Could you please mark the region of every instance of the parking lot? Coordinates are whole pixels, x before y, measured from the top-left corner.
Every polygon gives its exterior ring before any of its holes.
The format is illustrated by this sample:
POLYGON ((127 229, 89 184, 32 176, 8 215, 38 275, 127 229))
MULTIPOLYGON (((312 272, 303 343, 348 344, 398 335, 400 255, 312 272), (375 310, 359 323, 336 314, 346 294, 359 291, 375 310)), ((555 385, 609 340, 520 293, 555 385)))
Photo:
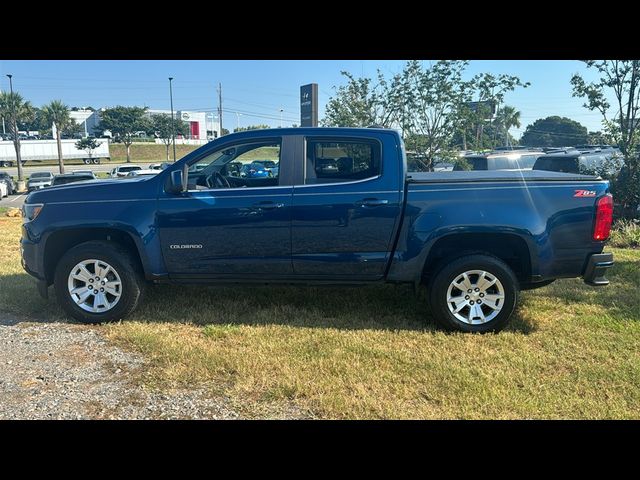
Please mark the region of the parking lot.
MULTIPOLYGON (((104 163, 97 165, 86 165, 82 164, 78 165, 65 165, 65 172, 69 173, 75 170, 91 170, 96 173, 101 172, 109 172, 114 168, 120 165, 124 165, 124 163, 104 163)), ((32 165, 27 165, 23 167, 23 173, 27 178, 31 173, 47 171, 56 174, 60 173, 58 165, 48 165, 44 166, 32 165)), ((5 171, 16 178, 18 174, 17 167, 8 167, 0 169, 0 171, 5 171)))
MULTIPOLYGON (((69 165, 65 166, 65 173, 70 173, 76 170, 90 170, 96 173, 105 173, 109 172, 114 168, 126 163, 105 163, 97 165, 69 165)), ((24 193, 9 196, 0 200, 0 207, 12 207, 21 208, 28 194, 24 193)), ((26 178, 33 173, 47 171, 53 173, 54 175, 59 173, 59 167, 56 165, 49 165, 45 166, 23 166, 23 174, 26 178)), ((17 167, 0 168, 0 171, 6 171, 16 179, 18 174, 17 167)), ((139 164, 144 167, 143 163, 139 164)))

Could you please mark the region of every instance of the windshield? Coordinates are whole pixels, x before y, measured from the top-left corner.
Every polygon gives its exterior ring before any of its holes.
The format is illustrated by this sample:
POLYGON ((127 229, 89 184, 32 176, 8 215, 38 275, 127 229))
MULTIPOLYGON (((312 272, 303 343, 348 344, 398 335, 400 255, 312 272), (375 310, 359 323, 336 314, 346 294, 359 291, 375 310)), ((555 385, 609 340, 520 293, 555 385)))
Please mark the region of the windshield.
POLYGON ((31 174, 30 178, 51 178, 52 174, 48 172, 38 172, 40 173, 35 173, 31 174))
POLYGON ((137 166, 126 166, 124 167, 120 167, 119 170, 121 172, 128 172, 137 170, 141 170, 141 167, 137 166))

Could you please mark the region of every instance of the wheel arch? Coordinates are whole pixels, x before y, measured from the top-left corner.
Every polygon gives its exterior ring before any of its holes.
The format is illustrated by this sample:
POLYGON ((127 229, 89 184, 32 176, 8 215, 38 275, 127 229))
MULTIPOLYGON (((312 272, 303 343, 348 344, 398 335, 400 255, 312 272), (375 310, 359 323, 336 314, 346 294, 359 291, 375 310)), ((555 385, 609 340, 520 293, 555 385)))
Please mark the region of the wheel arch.
POLYGON ((424 261, 418 282, 425 283, 445 264, 460 257, 476 254, 488 254, 505 262, 513 271, 519 282, 524 283, 529 282, 533 271, 535 267, 531 249, 527 241, 517 234, 500 232, 494 233, 472 232, 463 232, 444 235, 435 240, 432 245, 425 250, 424 261))
POLYGON ((53 283, 56 267, 59 260, 66 251, 78 245, 91 241, 102 241, 111 242, 126 249, 136 261, 136 266, 144 276, 148 270, 148 260, 140 243, 140 239, 124 228, 112 227, 84 227, 80 228, 69 228, 56 230, 47 236, 43 256, 43 263, 45 278, 48 285, 53 283))

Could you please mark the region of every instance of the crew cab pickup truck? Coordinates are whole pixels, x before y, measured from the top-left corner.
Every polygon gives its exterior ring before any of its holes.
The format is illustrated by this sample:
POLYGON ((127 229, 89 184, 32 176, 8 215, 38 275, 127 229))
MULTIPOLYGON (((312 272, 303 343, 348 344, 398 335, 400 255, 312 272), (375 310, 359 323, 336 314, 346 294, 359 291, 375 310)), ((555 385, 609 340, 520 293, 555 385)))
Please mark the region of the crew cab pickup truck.
POLYGON ((45 298, 52 284, 58 301, 69 315, 88 324, 121 319, 134 312, 148 283, 254 283, 370 285, 386 282, 425 286, 432 317, 445 328, 471 332, 499 331, 507 325, 518 300, 519 291, 544 286, 559 278, 581 277, 593 287, 609 284, 604 272, 613 265, 612 253, 602 253, 612 220, 612 200, 607 182, 593 176, 541 171, 463 171, 408 173, 402 139, 395 130, 372 128, 288 128, 250 131, 223 136, 191 153, 154 176, 84 182, 32 192, 25 201, 21 244, 24 269, 38 280, 38 290, 45 298), (275 163, 271 176, 238 176, 230 165, 249 165, 256 161, 275 163))

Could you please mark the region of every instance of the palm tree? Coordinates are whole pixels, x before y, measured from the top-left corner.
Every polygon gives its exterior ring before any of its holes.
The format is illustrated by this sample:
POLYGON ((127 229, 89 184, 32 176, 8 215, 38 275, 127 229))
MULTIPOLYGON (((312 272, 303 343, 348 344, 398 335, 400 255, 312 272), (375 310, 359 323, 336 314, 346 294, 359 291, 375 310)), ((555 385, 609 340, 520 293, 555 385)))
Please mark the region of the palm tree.
POLYGON ((498 115, 497 122, 504 130, 505 140, 505 145, 510 146, 509 133, 509 129, 513 127, 519 128, 521 126, 520 122, 520 118, 521 112, 510 106, 506 106, 501 109, 498 115))
POLYGON ((57 146, 58 150, 59 170, 62 175, 64 172, 64 165, 62 153, 61 134, 73 121, 69 114, 69 108, 60 100, 53 100, 48 104, 43 106, 40 111, 42 121, 50 125, 55 125, 57 146))
POLYGON ((23 181, 22 162, 20 152, 20 142, 18 132, 18 123, 27 122, 33 120, 35 110, 29 101, 25 101, 21 95, 17 93, 4 92, 0 92, 0 117, 10 120, 8 123, 10 133, 12 134, 15 147, 18 172, 18 181, 23 181))

